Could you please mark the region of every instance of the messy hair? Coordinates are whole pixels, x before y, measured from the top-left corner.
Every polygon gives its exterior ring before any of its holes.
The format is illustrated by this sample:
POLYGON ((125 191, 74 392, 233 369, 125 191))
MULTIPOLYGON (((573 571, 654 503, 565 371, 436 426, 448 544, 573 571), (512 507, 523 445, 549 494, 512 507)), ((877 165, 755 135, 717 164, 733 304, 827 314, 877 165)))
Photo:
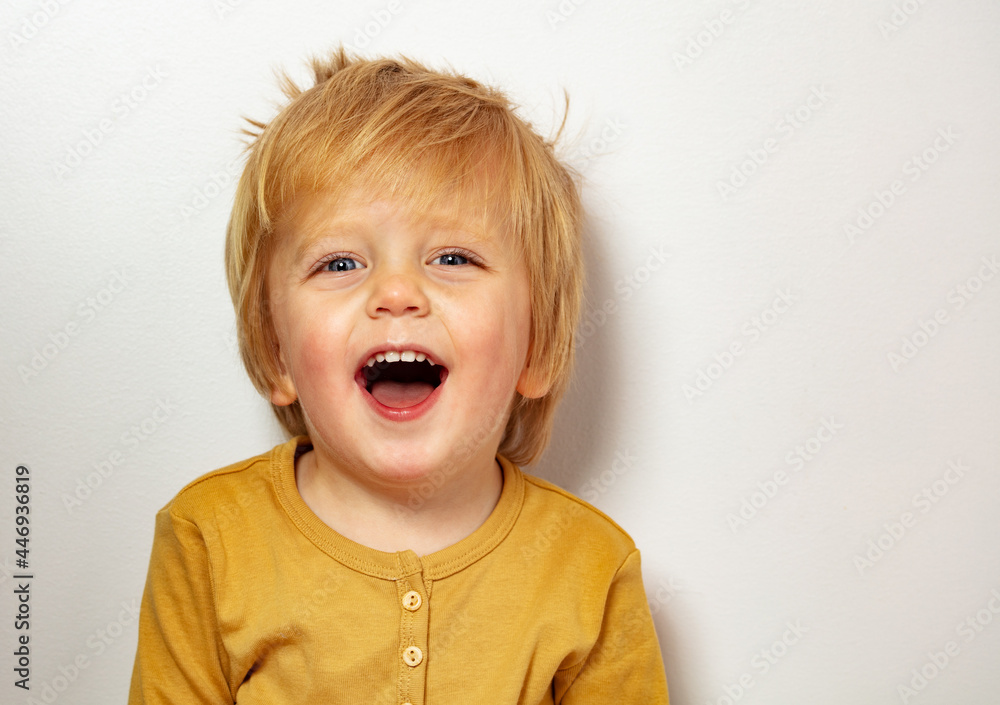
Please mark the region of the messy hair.
MULTIPOLYGON (((577 175, 555 157, 554 148, 566 120, 550 142, 536 133, 501 92, 452 71, 432 70, 406 57, 367 59, 349 55, 342 46, 325 59, 312 58, 313 85, 302 89, 284 73, 278 78, 288 102, 269 123, 248 120, 247 163, 238 185, 226 239, 226 277, 235 308, 240 355, 254 386, 267 397, 281 375, 277 338, 268 303, 267 274, 276 224, 297 196, 323 191, 334 196, 359 182, 424 206, 441 198, 441 194, 476 194, 475 203, 505 222, 527 267, 532 311, 528 364, 536 376, 550 383, 547 394, 536 399, 516 395, 498 452, 523 465, 539 457, 549 440, 555 407, 566 389, 573 363, 575 330, 581 307, 583 272, 580 238, 582 216, 577 175)), ((307 432, 300 402, 272 407, 284 429, 293 436, 307 432)))

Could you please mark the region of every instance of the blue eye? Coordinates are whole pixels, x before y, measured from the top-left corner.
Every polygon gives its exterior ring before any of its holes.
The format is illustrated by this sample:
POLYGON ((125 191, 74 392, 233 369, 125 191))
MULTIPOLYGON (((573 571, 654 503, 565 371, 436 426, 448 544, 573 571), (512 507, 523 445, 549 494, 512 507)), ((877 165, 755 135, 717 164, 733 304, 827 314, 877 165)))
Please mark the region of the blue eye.
POLYGON ((467 264, 469 263, 468 258, 456 253, 448 253, 442 255, 435 259, 435 262, 443 265, 447 265, 451 266, 467 264))
POLYGON ((349 257, 337 257, 327 262, 324 266, 324 271, 337 272, 342 272, 351 271, 359 268, 360 266, 357 261, 349 257))

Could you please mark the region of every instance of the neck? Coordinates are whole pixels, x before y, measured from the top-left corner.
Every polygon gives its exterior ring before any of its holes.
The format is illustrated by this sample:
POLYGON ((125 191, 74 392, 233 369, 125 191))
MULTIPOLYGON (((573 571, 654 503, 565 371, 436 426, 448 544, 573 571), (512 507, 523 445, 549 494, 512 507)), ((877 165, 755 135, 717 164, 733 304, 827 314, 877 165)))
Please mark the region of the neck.
POLYGON ((296 460, 295 473, 298 490, 306 504, 329 527, 351 540, 374 549, 389 552, 412 550, 422 556, 444 549, 466 538, 485 522, 498 502, 503 486, 503 472, 493 455, 482 458, 472 458, 457 472, 443 478, 443 482, 430 483, 426 477, 398 484, 365 482, 328 461, 314 449, 303 454, 296 460))

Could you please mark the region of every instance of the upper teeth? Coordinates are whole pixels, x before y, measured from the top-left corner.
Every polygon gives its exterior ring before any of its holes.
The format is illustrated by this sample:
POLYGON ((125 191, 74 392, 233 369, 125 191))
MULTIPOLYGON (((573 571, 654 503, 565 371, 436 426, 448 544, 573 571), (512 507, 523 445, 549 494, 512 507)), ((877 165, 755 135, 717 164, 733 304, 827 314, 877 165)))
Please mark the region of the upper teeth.
POLYGON ((422 362, 426 360, 430 365, 436 364, 424 354, 410 350, 404 350, 402 351, 386 351, 377 353, 368 359, 366 366, 370 367, 374 365, 378 362, 396 362, 400 361, 407 362, 422 362))

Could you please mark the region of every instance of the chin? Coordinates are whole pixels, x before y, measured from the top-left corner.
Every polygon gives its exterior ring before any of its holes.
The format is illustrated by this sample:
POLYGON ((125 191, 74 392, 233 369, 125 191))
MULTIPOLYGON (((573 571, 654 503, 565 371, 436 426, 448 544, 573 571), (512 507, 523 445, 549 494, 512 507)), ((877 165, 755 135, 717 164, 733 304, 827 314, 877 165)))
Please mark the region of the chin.
POLYGON ((435 453, 425 448, 414 448, 408 444, 400 444, 401 447, 384 449, 375 460, 378 475, 384 479, 403 484, 420 483, 430 480, 439 486, 448 480, 463 465, 460 461, 442 454, 435 453))

